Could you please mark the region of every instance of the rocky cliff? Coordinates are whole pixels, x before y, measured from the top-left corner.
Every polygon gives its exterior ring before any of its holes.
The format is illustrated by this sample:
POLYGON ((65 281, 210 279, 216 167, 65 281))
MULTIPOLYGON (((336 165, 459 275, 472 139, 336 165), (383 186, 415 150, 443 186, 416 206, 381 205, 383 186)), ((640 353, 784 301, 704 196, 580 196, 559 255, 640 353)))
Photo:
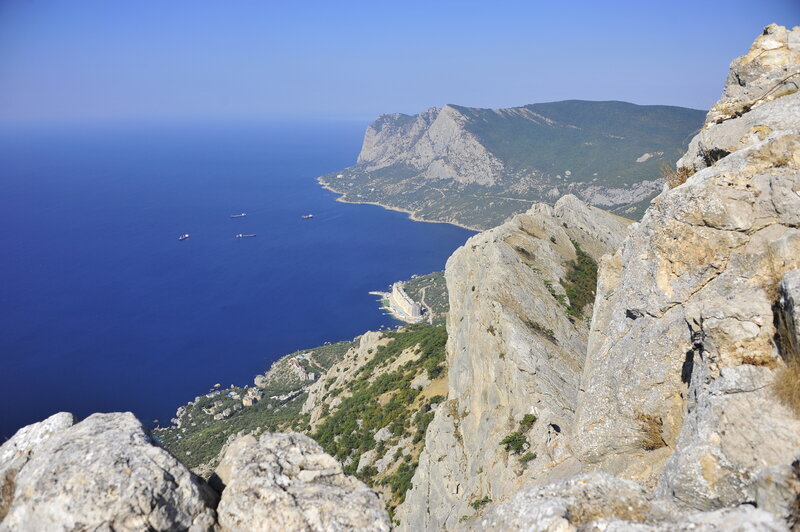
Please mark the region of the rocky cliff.
POLYGON ((389 531, 388 517, 376 494, 355 478, 343 474, 341 465, 309 438, 299 434, 266 434, 257 440, 251 437, 238 440, 229 446, 214 477, 214 489, 153 441, 131 413, 95 414, 76 424, 70 414, 62 413, 22 429, 0 448, 0 531, 117 530, 266 531, 307 530, 311 531, 358 530, 389 531))
POLYGON ((590 305, 574 305, 592 295, 573 290, 570 282, 580 263, 591 270, 593 262, 621 245, 629 221, 583 203, 572 195, 560 199, 553 208, 541 203, 507 223, 473 237, 447 261, 446 275, 450 299, 448 322, 449 401, 439 406, 427 434, 426 443, 412 488, 398 514, 405 530, 435 530, 454 527, 463 517, 473 514, 470 503, 507 498, 527 481, 545 477, 554 467, 570 468, 567 430, 573 423, 589 330, 590 305), (500 442, 515 433, 520 447, 515 451, 500 442))
POLYGON ((701 125, 703 113, 695 110, 661 106, 639 106, 622 102, 566 101, 495 110, 446 105, 412 116, 397 114, 380 116, 367 130, 357 164, 340 172, 321 177, 320 181, 328 188, 342 195, 345 201, 375 203, 409 212, 419 219, 450 222, 478 229, 494 227, 513 214, 525 211, 533 201, 553 202, 563 195, 574 194, 592 204, 615 210, 629 217, 639 217, 646 202, 660 191, 659 167, 667 161, 671 164, 685 148, 686 142, 701 125))
POLYGON ((632 226, 620 247, 625 225, 605 214, 590 213, 574 199, 562 200, 551 210, 539 206, 500 227, 474 237, 449 260, 446 273, 450 298, 448 357, 450 368, 448 404, 437 409, 412 489, 398 513, 406 530, 470 529, 569 530, 584 527, 612 530, 728 529, 781 530, 800 523, 800 434, 797 337, 794 287, 800 266, 800 91, 800 27, 790 31, 775 25, 766 28, 747 55, 733 62, 724 93, 678 166, 687 181, 655 198, 641 222, 632 226), (597 291, 589 327, 563 306, 565 265, 579 248, 599 260, 597 291))

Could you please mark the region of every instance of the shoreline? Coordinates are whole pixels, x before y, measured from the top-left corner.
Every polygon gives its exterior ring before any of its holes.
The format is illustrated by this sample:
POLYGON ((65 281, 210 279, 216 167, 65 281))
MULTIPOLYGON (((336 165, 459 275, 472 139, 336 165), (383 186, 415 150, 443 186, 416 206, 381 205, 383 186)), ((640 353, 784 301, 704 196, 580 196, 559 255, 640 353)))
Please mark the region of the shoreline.
POLYGON ((331 185, 322 181, 322 177, 318 177, 316 180, 323 188, 339 196, 334 200, 341 203, 360 205, 374 205, 388 210, 407 214, 409 219, 416 222, 448 224, 478 233, 485 231, 487 229, 481 229, 454 222, 450 222, 438 220, 432 220, 419 218, 414 211, 397 207, 390 206, 376 202, 370 201, 353 201, 344 199, 346 193, 333 189, 331 185))

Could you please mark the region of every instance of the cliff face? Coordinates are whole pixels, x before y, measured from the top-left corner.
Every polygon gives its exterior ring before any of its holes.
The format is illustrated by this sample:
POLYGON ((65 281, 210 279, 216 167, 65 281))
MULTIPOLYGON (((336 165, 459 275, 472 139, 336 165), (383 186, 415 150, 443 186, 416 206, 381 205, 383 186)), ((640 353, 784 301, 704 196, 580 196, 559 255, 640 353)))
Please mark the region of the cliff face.
POLYGON ((500 178, 504 163, 487 151, 476 136, 464 128, 467 118, 454 107, 445 105, 442 109, 433 108, 413 117, 397 115, 381 115, 367 130, 358 161, 368 172, 398 164, 412 167, 422 178, 443 180, 450 179, 466 184, 494 185, 500 178))
POLYGON ((632 226, 621 247, 622 224, 563 200, 550 212, 540 206, 500 227, 474 237, 448 261, 447 277, 452 309, 448 320, 449 408, 437 410, 412 490, 400 514, 407 530, 453 529, 466 518, 465 529, 570 529, 604 518, 612 529, 626 529, 635 520, 647 531, 693 526, 709 530, 748 523, 757 529, 779 530, 798 519, 800 420, 776 392, 776 379, 797 361, 797 350, 786 349, 797 336, 792 292, 800 262, 800 92, 795 91, 800 80, 799 30, 769 26, 746 56, 734 61, 726 90, 680 164, 689 181, 656 197, 641 222, 632 226), (602 258, 590 328, 563 311, 556 299, 565 261, 575 256, 567 235, 595 257, 614 251, 602 258), (526 463, 497 444, 514 430, 523 434, 522 448, 537 455, 526 463), (526 431, 520 422, 528 412, 538 416, 526 431), (762 510, 737 506, 752 502, 762 510))
POLYGON ((570 470, 569 430, 573 423, 589 328, 579 309, 569 313, 570 302, 565 290, 571 267, 583 255, 585 264, 615 249, 622 241, 629 221, 587 205, 569 195, 552 207, 540 204, 506 224, 473 237, 447 261, 446 275, 450 300, 447 347, 449 372, 448 402, 440 406, 429 428, 414 485, 398 515, 406 530, 435 530, 456 525, 462 517, 473 513, 468 504, 488 497, 496 501, 508 496, 528 480, 544 477, 558 467, 570 470), (525 441, 521 452, 508 452, 500 441, 517 431, 525 441), (537 421, 520 424, 527 416, 536 415, 537 421), (537 459, 520 460, 527 453, 536 453, 537 459))
POLYGON ((573 194, 592 204, 614 209, 631 217, 641 216, 642 204, 660 192, 659 166, 666 161, 672 162, 685 148, 685 140, 702 124, 702 111, 662 106, 639 106, 622 102, 567 101, 496 110, 447 105, 412 116, 397 114, 380 116, 367 130, 357 164, 340 172, 321 177, 320 181, 328 188, 343 195, 345 201, 375 203, 407 211, 419 219, 451 222, 479 229, 487 229, 500 224, 513 214, 523 212, 535 201, 554 203, 562 195, 573 194))
MULTIPOLYGON (((730 153, 717 161, 695 161, 694 169, 711 162, 682 185, 660 196, 616 255, 606 262, 605 280, 595 309, 578 421, 582 433, 575 446, 583 461, 658 483, 658 494, 672 494, 683 505, 704 510, 754 500, 757 478, 770 466, 790 463, 800 448, 800 421, 777 399, 773 385, 776 369, 785 364, 776 346, 775 312, 779 283, 786 272, 800 267, 800 178, 799 93, 791 93, 769 102, 748 99, 775 78, 774 70, 800 75, 800 28, 789 34, 783 29, 769 26, 748 55, 734 62, 729 82, 759 87, 754 91, 726 89, 723 99, 710 113, 703 131, 691 145, 704 144, 703 153, 730 153), (663 450, 636 456, 647 424, 656 424, 664 445, 663 450), (731 108, 753 110, 722 117, 719 110, 731 104, 731 93, 745 97, 731 108), (731 143, 734 129, 742 134, 731 143)), ((692 151, 681 162, 694 161, 692 151)))

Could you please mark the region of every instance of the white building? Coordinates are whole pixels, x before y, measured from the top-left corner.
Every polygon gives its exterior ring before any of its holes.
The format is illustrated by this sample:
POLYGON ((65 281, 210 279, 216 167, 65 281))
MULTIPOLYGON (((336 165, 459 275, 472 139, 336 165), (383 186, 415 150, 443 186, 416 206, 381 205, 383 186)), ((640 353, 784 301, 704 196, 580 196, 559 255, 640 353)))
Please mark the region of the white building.
POLYGON ((413 301, 406 293, 401 282, 393 283, 392 290, 392 302, 405 314, 412 318, 421 318, 422 316, 421 307, 419 303, 413 301))

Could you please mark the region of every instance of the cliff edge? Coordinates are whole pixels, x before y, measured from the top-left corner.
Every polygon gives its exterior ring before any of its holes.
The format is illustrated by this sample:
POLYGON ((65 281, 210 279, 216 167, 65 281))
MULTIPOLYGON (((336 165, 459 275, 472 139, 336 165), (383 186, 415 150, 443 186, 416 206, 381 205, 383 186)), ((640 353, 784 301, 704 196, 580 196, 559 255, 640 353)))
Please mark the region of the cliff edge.
POLYGON ((771 24, 755 42, 747 55, 734 61, 720 102, 712 108, 676 172, 686 180, 655 198, 642 219, 627 230, 605 214, 586 215, 587 224, 563 223, 557 212, 585 212, 586 206, 556 204, 553 213, 540 206, 500 227, 474 237, 449 260, 447 274, 451 311, 448 321, 449 407, 437 410, 408 500, 398 513, 406 530, 470 529, 573 530, 592 524, 606 530, 730 529, 784 530, 800 521, 800 398, 784 392, 796 388, 798 360, 795 286, 800 266, 800 32, 771 24), (574 260, 577 244, 599 262, 596 295, 588 326, 561 304, 565 261, 574 260))

